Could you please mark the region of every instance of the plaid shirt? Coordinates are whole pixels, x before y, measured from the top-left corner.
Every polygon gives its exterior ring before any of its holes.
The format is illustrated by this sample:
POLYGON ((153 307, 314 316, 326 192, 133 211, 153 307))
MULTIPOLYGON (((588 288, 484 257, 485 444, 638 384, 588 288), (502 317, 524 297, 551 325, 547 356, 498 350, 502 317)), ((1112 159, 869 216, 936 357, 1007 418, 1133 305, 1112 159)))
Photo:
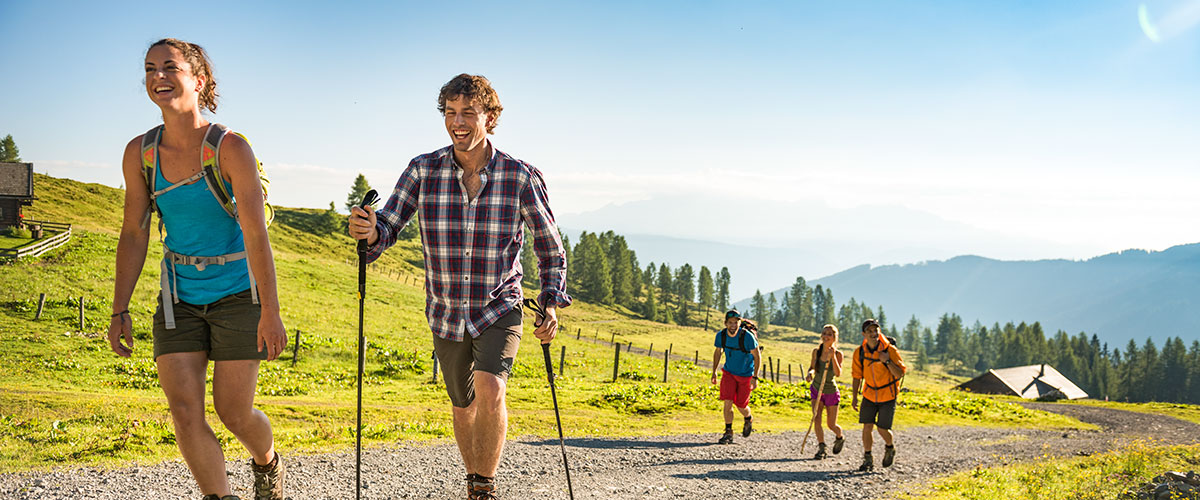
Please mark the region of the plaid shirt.
POLYGON ((367 262, 373 261, 395 242, 398 233, 416 212, 419 216, 426 275, 426 312, 431 331, 440 338, 462 342, 464 331, 475 337, 505 314, 518 307, 523 298, 521 283, 523 272, 519 257, 524 238, 524 224, 531 226, 540 272, 541 291, 537 301, 544 306, 567 307, 572 301, 565 291, 566 262, 563 245, 549 205, 542 175, 536 168, 495 149, 486 167, 480 172, 481 186, 475 200, 469 200, 462 183, 463 170, 456 162, 450 146, 413 159, 400 177, 390 198, 377 215, 378 241, 368 249, 367 262))

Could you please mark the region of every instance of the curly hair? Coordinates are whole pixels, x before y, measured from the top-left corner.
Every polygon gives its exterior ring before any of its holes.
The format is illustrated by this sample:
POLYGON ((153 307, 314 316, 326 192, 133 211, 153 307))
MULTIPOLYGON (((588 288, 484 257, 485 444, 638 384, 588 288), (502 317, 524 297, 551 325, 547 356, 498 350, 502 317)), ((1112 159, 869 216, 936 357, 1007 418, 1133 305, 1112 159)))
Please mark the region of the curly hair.
POLYGON ((212 63, 206 51, 197 44, 173 38, 164 38, 150 45, 146 52, 157 46, 164 45, 175 48, 181 52, 191 67, 193 76, 204 78, 205 84, 200 91, 199 102, 201 107, 215 113, 217 109, 217 101, 219 96, 216 82, 213 76, 212 63))
POLYGON ((487 134, 494 134, 494 129, 498 124, 500 115, 503 109, 497 94, 490 84, 489 80, 481 75, 470 75, 465 73, 458 75, 441 87, 437 102, 437 108, 440 113, 445 114, 445 105, 447 101, 455 99, 461 96, 467 98, 470 104, 479 104, 490 117, 492 121, 487 125, 487 134))

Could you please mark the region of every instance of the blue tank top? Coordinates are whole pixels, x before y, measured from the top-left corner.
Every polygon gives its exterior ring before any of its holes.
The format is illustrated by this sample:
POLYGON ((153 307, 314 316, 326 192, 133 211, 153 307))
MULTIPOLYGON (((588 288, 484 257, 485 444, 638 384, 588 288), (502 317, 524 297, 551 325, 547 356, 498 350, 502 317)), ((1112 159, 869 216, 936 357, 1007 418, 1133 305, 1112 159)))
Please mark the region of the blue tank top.
MULTIPOLYGON (((227 214, 210 191, 207 182, 201 179, 191 184, 180 186, 158 197, 157 202, 166 232, 165 241, 167 247, 175 253, 194 256, 216 256, 244 251, 243 233, 238 222, 227 214)), ((210 265, 200 272, 196 266, 166 264, 169 280, 176 285, 176 294, 180 301, 198 305, 209 304, 227 296, 246 290, 250 287, 247 260, 230 261, 223 265, 210 265)), ((172 184, 163 177, 161 166, 156 169, 157 187, 161 189, 172 184)))

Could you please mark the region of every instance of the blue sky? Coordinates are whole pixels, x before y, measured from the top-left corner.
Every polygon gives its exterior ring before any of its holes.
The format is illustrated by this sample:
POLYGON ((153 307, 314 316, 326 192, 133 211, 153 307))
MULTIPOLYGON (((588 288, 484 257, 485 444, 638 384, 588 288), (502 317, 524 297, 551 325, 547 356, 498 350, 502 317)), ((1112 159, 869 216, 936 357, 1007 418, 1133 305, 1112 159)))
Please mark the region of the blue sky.
POLYGON ((762 226, 782 244, 798 240, 808 227, 787 211, 821 207, 824 228, 836 227, 839 210, 913 211, 1022 243, 1019 251, 966 249, 998 258, 1083 257, 1130 247, 1158 249, 1199 240, 1200 132, 1200 0, 1132 2, 637 2, 455 3, 452 11, 429 2, 376 2, 349 6, 332 2, 149 4, 9 1, 0 2, 4 75, 0 77, 0 134, 12 134, 37 171, 118 186, 121 147, 160 119, 141 87, 143 51, 156 39, 171 35, 199 43, 211 52, 223 101, 213 119, 248 134, 273 180, 272 202, 286 206, 341 206, 355 173, 364 172, 376 188, 389 189, 409 158, 448 144, 434 104, 438 87, 458 72, 480 73, 492 79, 506 108, 493 141, 501 149, 538 166, 545 174, 560 223, 570 227, 573 216, 615 204, 683 196, 713 200, 711 212, 667 225, 671 236, 720 239, 722 206, 783 206, 763 215, 762 226), (1139 22, 1143 7, 1157 43, 1139 22))

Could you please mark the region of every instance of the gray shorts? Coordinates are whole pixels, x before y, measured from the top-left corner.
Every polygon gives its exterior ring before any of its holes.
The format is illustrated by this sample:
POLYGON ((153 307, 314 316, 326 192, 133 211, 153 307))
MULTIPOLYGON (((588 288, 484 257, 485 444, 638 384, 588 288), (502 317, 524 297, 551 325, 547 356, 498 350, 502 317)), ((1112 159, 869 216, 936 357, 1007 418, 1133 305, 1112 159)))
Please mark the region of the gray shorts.
POLYGON ((155 360, 159 355, 181 352, 207 352, 209 359, 214 361, 267 359, 267 350, 259 351, 257 343, 257 328, 261 313, 261 306, 252 302, 251 293, 248 289, 241 292, 226 296, 211 304, 197 305, 184 302, 173 304, 176 324, 176 329, 166 329, 160 294, 153 322, 153 347, 155 360))
POLYGON ((460 343, 433 336, 434 349, 437 356, 451 401, 455 407, 464 408, 470 405, 475 397, 473 372, 477 370, 491 373, 506 381, 512 368, 520 343, 522 332, 521 308, 517 307, 499 319, 473 339, 468 333, 460 343))
POLYGON ((864 424, 873 424, 881 429, 890 430, 892 426, 896 405, 896 400, 894 399, 885 402, 877 403, 864 398, 860 408, 859 423, 864 424))

